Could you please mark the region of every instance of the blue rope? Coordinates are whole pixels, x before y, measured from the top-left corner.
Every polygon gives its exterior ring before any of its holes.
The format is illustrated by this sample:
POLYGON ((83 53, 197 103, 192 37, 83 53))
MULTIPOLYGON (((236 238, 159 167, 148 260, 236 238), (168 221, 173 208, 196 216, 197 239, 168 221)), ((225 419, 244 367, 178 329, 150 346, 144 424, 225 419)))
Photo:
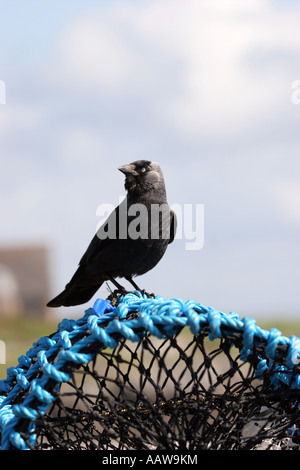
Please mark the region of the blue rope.
POLYGON ((248 318, 240 319, 237 313, 231 312, 227 314, 202 305, 191 300, 184 302, 178 298, 164 299, 159 296, 151 299, 139 292, 133 292, 119 299, 117 306, 113 306, 108 300, 97 299, 92 308, 86 310, 85 315, 77 321, 66 319, 59 323, 57 331, 51 338, 45 337, 40 338, 27 353, 19 358, 17 366, 7 369, 7 376, 5 380, 0 381, 0 430, 2 437, 0 448, 4 450, 13 447, 23 450, 33 447, 36 439, 34 422, 40 414, 44 414, 56 398, 44 388, 50 379, 54 379, 58 391, 60 383, 68 382, 70 375, 63 370, 67 362, 82 364, 90 362, 94 357, 94 353, 81 353, 83 349, 95 343, 101 343, 104 347, 115 348, 122 337, 134 342, 140 341, 147 332, 162 339, 171 337, 183 328, 188 327, 193 335, 206 331, 210 340, 229 337, 232 331, 240 333, 242 338, 241 360, 246 362, 259 345, 264 345, 264 357, 257 357, 256 376, 261 378, 268 370, 272 370, 272 382, 275 389, 286 383, 291 388, 300 389, 300 374, 294 374, 291 382, 291 373, 300 359, 300 339, 293 337, 287 338, 274 328, 269 331, 259 328, 254 319, 248 318), (16 430, 17 423, 24 418, 31 420, 29 430, 31 434, 29 446, 16 430), (277 364, 279 346, 286 346, 286 365, 277 364), (14 397, 22 390, 28 392, 22 404, 12 405, 14 397), (126 320, 127 315, 132 312, 139 312, 139 317, 126 320), (57 361, 53 364, 47 360, 57 353, 57 361), (42 369, 42 376, 38 379, 34 378, 39 369, 42 369), (32 402, 37 399, 39 403, 37 408, 32 408, 32 402), (82 337, 83 333, 88 333, 83 338, 78 340, 72 345, 72 340, 82 337), (100 327, 105 322, 106 328, 100 327))

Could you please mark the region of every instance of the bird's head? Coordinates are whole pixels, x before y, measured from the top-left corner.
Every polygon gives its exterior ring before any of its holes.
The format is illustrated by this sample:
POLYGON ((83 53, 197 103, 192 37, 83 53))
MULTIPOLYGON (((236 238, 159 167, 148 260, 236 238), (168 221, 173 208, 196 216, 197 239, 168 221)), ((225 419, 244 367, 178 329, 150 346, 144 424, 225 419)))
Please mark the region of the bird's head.
POLYGON ((164 192, 165 194, 165 189, 164 180, 162 172, 158 163, 145 160, 139 160, 128 164, 124 165, 118 168, 121 172, 125 174, 125 188, 129 194, 140 196, 144 193, 151 191, 164 192))

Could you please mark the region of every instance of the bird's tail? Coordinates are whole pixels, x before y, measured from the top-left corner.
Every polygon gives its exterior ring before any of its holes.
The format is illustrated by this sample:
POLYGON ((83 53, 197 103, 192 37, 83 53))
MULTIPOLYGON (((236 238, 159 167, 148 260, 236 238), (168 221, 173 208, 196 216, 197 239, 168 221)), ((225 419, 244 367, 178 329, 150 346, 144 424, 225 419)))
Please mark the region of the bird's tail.
POLYGON ((101 286, 102 282, 97 285, 86 287, 80 287, 70 282, 71 283, 67 284, 65 290, 53 299, 47 303, 48 307, 73 306, 81 304, 88 302, 91 298, 101 286))

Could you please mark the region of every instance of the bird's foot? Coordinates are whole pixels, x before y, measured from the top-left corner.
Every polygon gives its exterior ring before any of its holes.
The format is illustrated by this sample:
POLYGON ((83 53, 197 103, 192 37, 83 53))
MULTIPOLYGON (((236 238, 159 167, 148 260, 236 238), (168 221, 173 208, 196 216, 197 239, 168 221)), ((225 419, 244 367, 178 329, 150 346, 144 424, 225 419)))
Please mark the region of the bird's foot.
POLYGON ((113 291, 111 289, 107 284, 108 289, 110 293, 108 297, 107 298, 111 303, 112 305, 116 305, 120 297, 124 296, 129 293, 128 292, 126 289, 121 286, 113 291))
POLYGON ((144 289, 138 291, 141 292, 141 293, 149 298, 155 298, 155 294, 153 293, 149 293, 144 289))
POLYGON ((114 290, 113 293, 115 295, 120 296, 124 296, 128 294, 130 292, 128 291, 124 288, 118 288, 114 290))

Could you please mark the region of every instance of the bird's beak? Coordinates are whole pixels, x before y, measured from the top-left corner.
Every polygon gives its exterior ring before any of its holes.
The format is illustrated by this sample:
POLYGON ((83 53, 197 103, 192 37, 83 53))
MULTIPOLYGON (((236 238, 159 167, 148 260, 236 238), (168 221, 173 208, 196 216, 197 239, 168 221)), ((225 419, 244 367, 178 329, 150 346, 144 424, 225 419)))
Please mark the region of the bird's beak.
POLYGON ((136 172, 135 165, 133 164, 128 164, 121 166, 117 169, 119 170, 124 174, 127 176, 130 175, 136 176, 139 174, 136 172))

